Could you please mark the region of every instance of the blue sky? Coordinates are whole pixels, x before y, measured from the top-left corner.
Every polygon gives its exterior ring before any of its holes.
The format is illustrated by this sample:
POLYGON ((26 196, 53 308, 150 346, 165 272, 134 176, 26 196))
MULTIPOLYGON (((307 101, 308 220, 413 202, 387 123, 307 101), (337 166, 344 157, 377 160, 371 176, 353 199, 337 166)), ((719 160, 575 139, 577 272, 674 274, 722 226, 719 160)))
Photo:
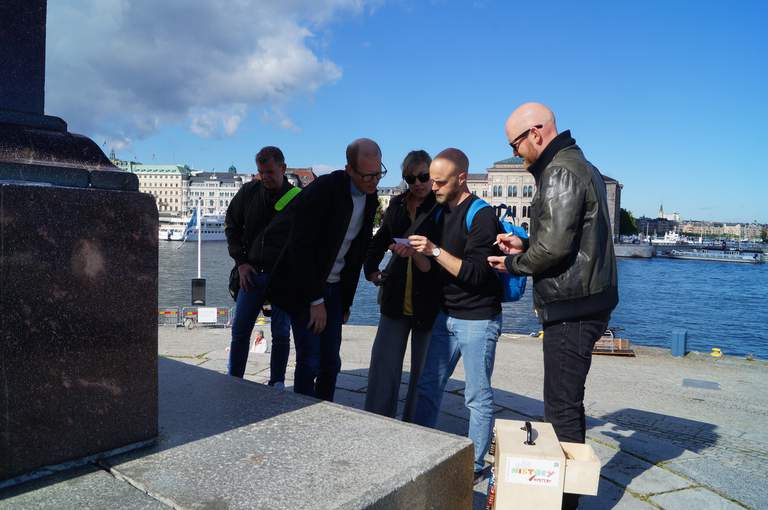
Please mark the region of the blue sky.
POLYGON ((47 113, 64 117, 72 131, 85 133, 121 156, 145 162, 184 163, 196 168, 224 170, 232 163, 241 171, 252 171, 254 154, 262 145, 280 145, 290 166, 343 167, 345 144, 363 135, 379 141, 390 173, 381 185, 397 185, 400 161, 409 150, 422 147, 433 154, 451 145, 467 152, 472 172, 480 172, 511 154, 502 127, 507 116, 519 103, 535 100, 554 109, 560 129, 569 129, 594 165, 624 184, 622 205, 638 216, 656 214, 660 203, 688 219, 768 222, 768 209, 763 198, 768 181, 762 147, 766 145, 768 29, 768 2, 579 2, 528 3, 508 1, 432 1, 296 0, 289 2, 232 2, 229 9, 204 0, 70 0, 49 3, 47 113))

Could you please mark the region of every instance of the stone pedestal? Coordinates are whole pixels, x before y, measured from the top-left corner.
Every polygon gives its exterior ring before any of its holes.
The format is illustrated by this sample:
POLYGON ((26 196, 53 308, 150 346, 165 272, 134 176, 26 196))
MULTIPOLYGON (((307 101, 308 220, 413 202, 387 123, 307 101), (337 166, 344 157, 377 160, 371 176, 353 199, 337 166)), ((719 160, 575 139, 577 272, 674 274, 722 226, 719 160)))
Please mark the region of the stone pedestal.
MULTIPOLYGON (((0 174, 16 171, 38 176, 47 169, 53 177, 84 179, 85 188, 55 186, 49 183, 0 180, 0 484, 43 467, 145 442, 157 436, 157 210, 151 197, 136 191, 94 189, 91 183, 98 171, 3 162, 0 158, 0 174)), ((117 176, 130 185, 130 178, 117 176)))

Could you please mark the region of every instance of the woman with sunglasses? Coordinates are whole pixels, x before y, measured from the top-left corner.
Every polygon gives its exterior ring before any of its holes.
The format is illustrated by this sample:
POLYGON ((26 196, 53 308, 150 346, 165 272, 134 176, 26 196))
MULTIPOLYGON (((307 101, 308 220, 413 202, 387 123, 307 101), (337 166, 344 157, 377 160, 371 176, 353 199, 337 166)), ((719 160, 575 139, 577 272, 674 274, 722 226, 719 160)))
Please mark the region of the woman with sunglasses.
POLYGON ((392 199, 384 215, 381 226, 369 245, 365 266, 366 279, 381 287, 379 292, 381 312, 377 333, 372 350, 365 410, 390 417, 396 416, 403 362, 409 335, 411 336, 411 370, 403 420, 411 422, 415 409, 416 387, 424 365, 434 320, 439 310, 440 291, 437 267, 426 257, 418 253, 401 240, 398 244, 394 239, 404 239, 413 234, 432 236, 437 235, 434 218, 435 199, 429 174, 430 156, 423 150, 409 152, 401 165, 403 178, 409 189, 392 199), (385 271, 380 271, 379 266, 387 249, 393 252, 385 271))

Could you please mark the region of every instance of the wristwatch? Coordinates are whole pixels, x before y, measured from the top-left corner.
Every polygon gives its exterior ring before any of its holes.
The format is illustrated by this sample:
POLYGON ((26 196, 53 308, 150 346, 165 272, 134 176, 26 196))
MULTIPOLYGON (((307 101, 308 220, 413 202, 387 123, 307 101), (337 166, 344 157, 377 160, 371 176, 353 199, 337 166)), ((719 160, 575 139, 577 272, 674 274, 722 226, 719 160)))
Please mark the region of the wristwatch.
POLYGON ((438 247, 434 247, 431 253, 432 257, 437 258, 441 253, 441 249, 438 247))

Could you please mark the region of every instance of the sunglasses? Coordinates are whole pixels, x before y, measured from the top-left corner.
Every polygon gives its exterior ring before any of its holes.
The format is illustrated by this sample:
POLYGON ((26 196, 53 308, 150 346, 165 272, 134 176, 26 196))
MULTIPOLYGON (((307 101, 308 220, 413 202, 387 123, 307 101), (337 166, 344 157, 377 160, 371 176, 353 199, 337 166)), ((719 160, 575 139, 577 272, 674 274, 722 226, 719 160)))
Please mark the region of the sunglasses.
POLYGON ((423 173, 416 175, 409 175, 403 176, 403 178, 407 184, 411 185, 415 183, 417 179, 422 183, 426 183, 430 178, 429 173, 423 173))
POLYGON ((535 128, 540 129, 544 126, 540 124, 532 127, 526 130, 512 141, 509 144, 515 152, 519 152, 518 149, 520 143, 530 134, 531 130, 535 128))

